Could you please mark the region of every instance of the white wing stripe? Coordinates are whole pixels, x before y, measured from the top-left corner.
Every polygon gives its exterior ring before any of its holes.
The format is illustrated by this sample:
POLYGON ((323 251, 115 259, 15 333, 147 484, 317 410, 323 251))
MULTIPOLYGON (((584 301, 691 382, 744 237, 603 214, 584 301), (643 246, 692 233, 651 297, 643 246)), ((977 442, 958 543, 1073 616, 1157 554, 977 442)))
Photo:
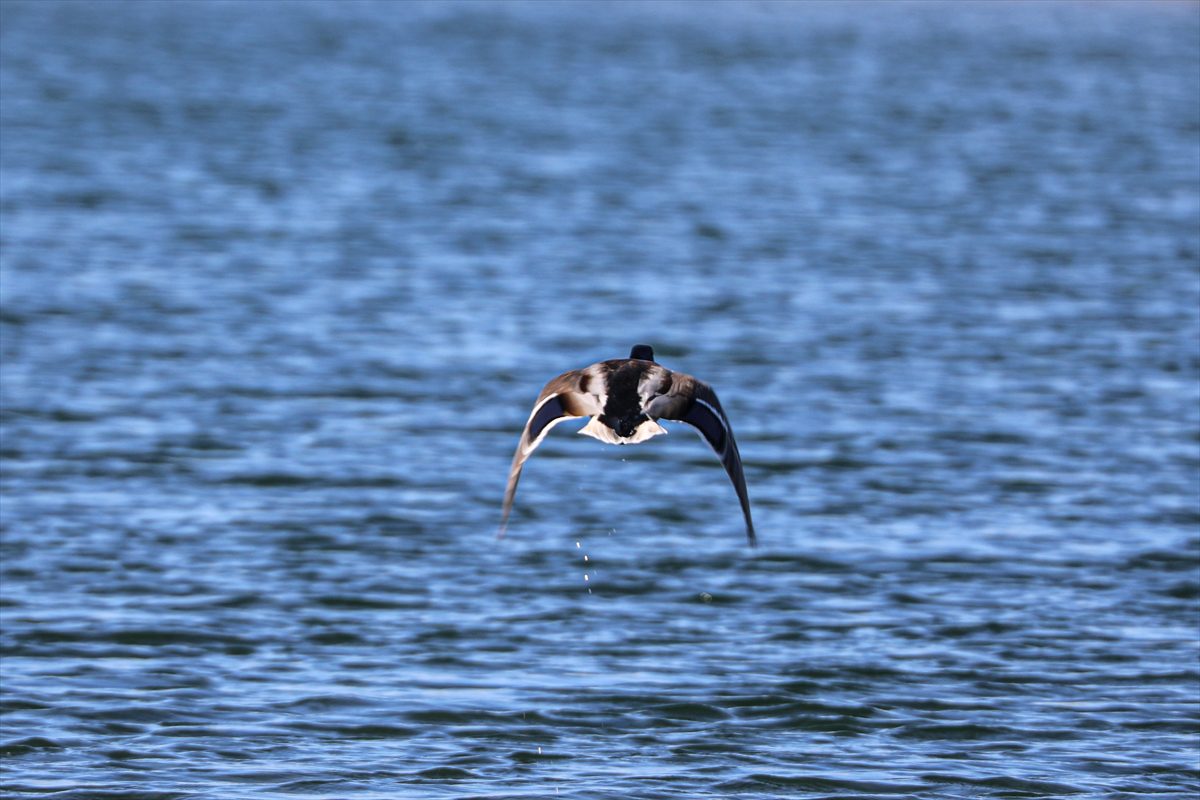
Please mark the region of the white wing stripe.
POLYGON ((711 404, 704 400, 699 398, 695 398, 695 402, 700 403, 711 411, 718 418, 728 438, 731 432, 729 424, 722 412, 711 404))
POLYGON ((561 423, 577 417, 566 416, 562 416, 551 421, 545 425, 540 435, 527 446, 522 448, 522 455, 526 457, 536 449, 552 428, 561 423))

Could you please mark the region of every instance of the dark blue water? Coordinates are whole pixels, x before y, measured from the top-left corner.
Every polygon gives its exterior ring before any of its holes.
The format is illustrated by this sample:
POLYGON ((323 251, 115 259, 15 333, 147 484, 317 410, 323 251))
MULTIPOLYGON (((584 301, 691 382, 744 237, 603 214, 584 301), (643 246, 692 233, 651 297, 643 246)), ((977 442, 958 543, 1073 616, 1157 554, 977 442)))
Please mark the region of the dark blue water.
POLYGON ((0 271, 3 439, 0 778, 12 798, 817 798, 1193 798, 1200 789, 1200 5, 1185 3, 688 4, 78 3, 0 3, 0 271), (714 383, 738 431, 762 546, 748 549, 735 496, 716 459, 685 426, 636 448, 611 448, 558 427, 527 466, 508 538, 494 539, 509 458, 537 390, 556 373, 625 354, 635 341, 653 343, 663 363, 714 383))

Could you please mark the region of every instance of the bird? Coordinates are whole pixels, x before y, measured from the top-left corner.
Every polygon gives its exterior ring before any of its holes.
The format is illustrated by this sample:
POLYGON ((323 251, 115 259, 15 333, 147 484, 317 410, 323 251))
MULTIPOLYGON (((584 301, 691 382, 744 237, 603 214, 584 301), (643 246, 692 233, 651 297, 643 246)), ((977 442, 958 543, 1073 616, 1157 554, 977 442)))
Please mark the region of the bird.
POLYGON ((740 454, 730 424, 712 386, 688 374, 667 369, 656 362, 652 346, 639 343, 632 348, 629 358, 602 361, 584 368, 565 372, 550 380, 541 391, 525 425, 511 464, 503 505, 498 539, 504 537, 523 466, 554 426, 568 419, 591 417, 579 433, 606 443, 620 445, 637 444, 668 432, 658 420, 679 421, 694 427, 719 457, 737 493, 742 510, 749 544, 755 546, 757 542, 740 454))

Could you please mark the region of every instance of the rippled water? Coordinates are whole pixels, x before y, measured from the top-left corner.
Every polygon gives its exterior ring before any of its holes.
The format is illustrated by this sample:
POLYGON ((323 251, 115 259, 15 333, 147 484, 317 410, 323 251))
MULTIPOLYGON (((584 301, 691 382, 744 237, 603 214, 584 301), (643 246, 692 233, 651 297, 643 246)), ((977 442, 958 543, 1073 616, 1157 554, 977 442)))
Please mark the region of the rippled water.
POLYGON ((1200 787, 1200 6, 1182 3, 820 4, 353 4, 4 2, 0 7, 0 168, 3 419, 0 768, 9 798, 729 797, 1191 797, 1200 787), (624 354, 636 340, 718 387, 741 443, 762 546, 747 548, 735 496, 716 460, 687 427, 636 448, 608 448, 558 427, 527 466, 508 538, 493 538, 510 454, 538 388, 555 373, 624 354))

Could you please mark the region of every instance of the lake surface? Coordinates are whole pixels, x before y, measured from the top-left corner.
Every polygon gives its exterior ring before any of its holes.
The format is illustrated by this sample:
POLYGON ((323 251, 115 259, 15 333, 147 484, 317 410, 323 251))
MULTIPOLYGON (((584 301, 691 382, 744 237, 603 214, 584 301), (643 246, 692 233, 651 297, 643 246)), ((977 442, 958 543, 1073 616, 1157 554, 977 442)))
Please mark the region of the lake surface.
POLYGON ((0 781, 10 798, 861 798, 1195 798, 1200 780, 1200 6, 1185 3, 679 4, 122 3, 4 2, 0 7, 0 270, 3 469, 0 503, 0 781), (712 382, 730 415, 743 453, 761 546, 748 548, 735 495, 716 459, 686 426, 637 447, 609 448, 559 426, 527 465, 507 538, 494 538, 509 459, 539 388, 558 372, 625 355, 636 341, 654 345, 662 364, 712 382))

